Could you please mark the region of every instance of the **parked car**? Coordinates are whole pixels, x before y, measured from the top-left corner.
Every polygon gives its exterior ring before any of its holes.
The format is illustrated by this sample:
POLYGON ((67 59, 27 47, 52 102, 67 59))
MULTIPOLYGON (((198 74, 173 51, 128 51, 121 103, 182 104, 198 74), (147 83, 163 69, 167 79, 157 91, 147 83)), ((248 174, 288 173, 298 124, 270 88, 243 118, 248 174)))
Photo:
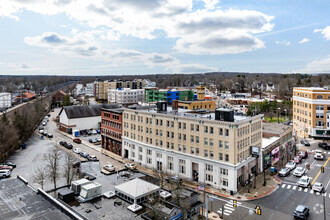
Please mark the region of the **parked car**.
POLYGON ((91 130, 87 129, 86 132, 87 135, 92 135, 92 134, 91 130))
POLYGON ((12 171, 13 167, 2 164, 0 164, 0 170, 8 170, 12 171))
POLYGON ((310 143, 306 140, 301 140, 301 144, 303 144, 305 146, 310 146, 310 143))
POLYGON ((115 171, 115 167, 111 164, 107 164, 109 165, 105 165, 103 168, 108 171, 111 172, 115 171))
POLYGON ((129 169, 134 170, 136 169, 136 165, 133 163, 127 163, 126 162, 125 167, 129 169))
POLYGON ((39 133, 42 134, 43 134, 44 130, 39 130, 39 133))
POLYGON ((0 170, 0 177, 3 178, 10 177, 11 173, 11 171, 7 169, 2 169, 4 170, 0 170))
POLYGON ((171 182, 175 183, 182 184, 183 181, 182 178, 181 178, 177 176, 173 176, 171 177, 167 177, 166 176, 165 181, 169 183, 171 182))
POLYGON ((45 126, 47 125, 47 122, 42 122, 42 125, 45 126))
POLYGON ((97 139, 96 138, 92 138, 88 140, 90 141, 88 142, 93 143, 97 143, 97 139))
POLYGON ((73 145, 71 144, 67 144, 65 147, 68 149, 72 149, 73 147, 73 145))
POLYGON ((318 192, 322 193, 324 189, 324 187, 322 183, 316 182, 315 182, 312 187, 312 188, 314 192, 318 192))
POLYGON ((315 150, 314 153, 314 159, 321 160, 325 159, 324 158, 323 151, 321 150, 315 150))
POLYGON ((48 135, 47 131, 43 131, 43 135, 46 136, 48 135))
POLYGON ((299 151, 299 156, 303 158, 304 159, 308 157, 308 152, 306 151, 301 151, 300 153, 299 151))
POLYGON ((81 153, 81 149, 79 148, 75 148, 74 147, 73 152, 79 154, 81 153))
POLYGON ((294 170, 293 175, 299 177, 303 176, 306 172, 306 169, 302 167, 298 167, 294 170))
POLYGON ((301 163, 302 161, 302 160, 301 156, 297 155, 299 156, 295 156, 293 160, 294 160, 295 163, 301 163))
POLYGON ((97 134, 101 134, 101 130, 99 129, 96 130, 97 134))
POLYGON ((43 126, 39 126, 39 131, 42 130, 44 130, 44 127, 43 126))
POLYGON ((330 149, 330 144, 329 146, 326 142, 322 142, 317 144, 319 145, 318 146, 321 148, 328 150, 330 149))
POLYGON ((16 164, 12 162, 3 162, 5 163, 1 163, 7 166, 9 166, 13 168, 16 168, 16 164))
POLYGON ((62 140, 61 142, 60 140, 60 145, 63 146, 64 146, 68 143, 66 141, 62 140))
POLYGON ((278 176, 283 177, 285 177, 289 175, 291 170, 289 169, 291 168, 285 167, 283 168, 279 171, 278 176))
POLYGON ((54 112, 54 109, 51 109, 51 112, 54 112))
POLYGON ((309 207, 302 205, 298 205, 294 211, 293 212, 293 216, 297 218, 303 219, 307 219, 307 218, 309 215, 309 207))
POLYGON ((291 160, 292 161, 287 162, 285 167, 289 168, 290 170, 294 170, 296 167, 296 163, 295 162, 291 160))
POLYGON ((79 161, 75 161, 77 162, 73 162, 72 165, 73 168, 77 168, 80 167, 81 162, 79 161))
POLYGON ((88 158, 87 159, 90 161, 97 161, 98 160, 96 156, 94 155, 90 155, 86 157, 88 158))
POLYGON ((80 135, 84 135, 82 136, 86 135, 86 130, 80 130, 80 135))
POLYGON ((48 116, 48 118, 52 115, 50 114, 46 115, 48 116))
POLYGON ((86 152, 80 152, 80 156, 84 157, 85 158, 86 158, 90 155, 86 152))
POLYGON ((304 177, 301 177, 297 183, 297 185, 304 188, 309 187, 310 183, 312 179, 313 178, 306 176, 302 176, 304 177))
POLYGON ((74 143, 81 144, 81 139, 77 138, 74 138, 73 141, 74 143))
POLYGON ((92 130, 92 134, 95 135, 97 134, 97 131, 96 130, 92 130))
POLYGON ((48 138, 53 138, 53 135, 50 133, 48 133, 47 137, 48 135, 48 138))
POLYGON ((97 142, 101 142, 101 137, 97 137, 99 138, 96 138, 97 142))

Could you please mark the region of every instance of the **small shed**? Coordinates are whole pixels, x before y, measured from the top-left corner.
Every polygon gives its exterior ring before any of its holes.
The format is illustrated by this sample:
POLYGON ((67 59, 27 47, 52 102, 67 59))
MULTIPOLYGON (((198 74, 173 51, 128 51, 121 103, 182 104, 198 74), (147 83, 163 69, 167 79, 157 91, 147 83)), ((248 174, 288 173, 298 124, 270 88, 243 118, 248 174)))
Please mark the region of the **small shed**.
POLYGON ((146 201, 148 196, 158 196, 160 191, 160 187, 156 185, 143 180, 138 178, 135 178, 135 179, 128 181, 117 186, 115 186, 115 194, 120 198, 130 203, 139 204, 145 201, 146 201))

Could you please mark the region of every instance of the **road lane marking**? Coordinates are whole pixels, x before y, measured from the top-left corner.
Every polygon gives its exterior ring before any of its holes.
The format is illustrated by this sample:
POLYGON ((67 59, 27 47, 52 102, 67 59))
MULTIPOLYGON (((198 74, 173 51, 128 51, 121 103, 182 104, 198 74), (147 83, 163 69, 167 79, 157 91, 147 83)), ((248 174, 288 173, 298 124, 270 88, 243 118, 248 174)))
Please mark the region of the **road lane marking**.
POLYGON ((287 184, 282 184, 282 188, 284 188, 286 185, 287 184))
POLYGON ((330 183, 330 180, 329 180, 326 186, 325 191, 327 189, 330 183))
MULTIPOLYGON (((313 185, 317 179, 320 174, 321 174, 321 170, 320 169, 318 173, 312 182, 311 185, 313 185)), ((326 162, 325 162, 323 166, 325 167, 328 162, 329 162, 330 158, 330 157, 329 157, 326 162)))
POLYGON ((291 185, 289 185, 288 184, 287 189, 290 189, 291 187, 291 185))
POLYGON ((303 189, 300 187, 299 186, 298 191, 301 191, 303 189))
POLYGON ((316 195, 320 195, 320 193, 318 192, 316 192, 316 195))
POLYGON ((310 190, 311 195, 313 192, 313 190, 310 190))
POLYGON ((292 190, 296 190, 297 186, 293 186, 292 190))
POLYGON ((307 188, 303 191, 306 192, 308 191, 308 188, 307 188))
POLYGON ((326 197, 326 193, 323 193, 322 196, 325 197, 326 197))
POLYGON ((234 211, 235 209, 231 207, 227 207, 225 204, 225 210, 227 210, 227 209, 231 211, 234 211))

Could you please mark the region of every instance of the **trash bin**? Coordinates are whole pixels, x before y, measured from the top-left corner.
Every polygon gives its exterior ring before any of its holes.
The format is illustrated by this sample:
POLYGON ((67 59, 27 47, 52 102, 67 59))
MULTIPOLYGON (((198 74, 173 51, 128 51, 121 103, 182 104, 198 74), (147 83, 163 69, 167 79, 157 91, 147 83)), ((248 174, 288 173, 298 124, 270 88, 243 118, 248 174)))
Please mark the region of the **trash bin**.
POLYGON ((41 140, 43 140, 43 136, 41 136, 41 140))

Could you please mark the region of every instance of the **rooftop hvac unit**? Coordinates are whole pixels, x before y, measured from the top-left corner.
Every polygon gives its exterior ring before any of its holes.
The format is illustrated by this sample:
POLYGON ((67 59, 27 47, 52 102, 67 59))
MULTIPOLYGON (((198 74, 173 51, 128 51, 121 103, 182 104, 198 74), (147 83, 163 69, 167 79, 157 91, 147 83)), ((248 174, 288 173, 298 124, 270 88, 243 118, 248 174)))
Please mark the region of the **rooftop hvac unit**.
POLYGON ((215 110, 215 120, 217 120, 229 122, 234 122, 234 111, 230 109, 219 109, 215 110))
POLYGON ((81 187, 80 196, 79 194, 78 199, 82 202, 86 202, 102 196, 102 185, 98 183, 94 182, 92 182, 88 184, 81 187))
POLYGON ((83 186, 90 183, 90 181, 86 179, 82 179, 75 181, 71 182, 71 190, 74 191, 75 194, 80 194, 81 188, 83 186))

